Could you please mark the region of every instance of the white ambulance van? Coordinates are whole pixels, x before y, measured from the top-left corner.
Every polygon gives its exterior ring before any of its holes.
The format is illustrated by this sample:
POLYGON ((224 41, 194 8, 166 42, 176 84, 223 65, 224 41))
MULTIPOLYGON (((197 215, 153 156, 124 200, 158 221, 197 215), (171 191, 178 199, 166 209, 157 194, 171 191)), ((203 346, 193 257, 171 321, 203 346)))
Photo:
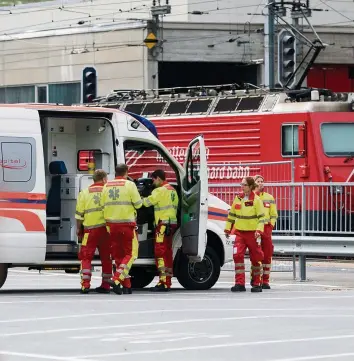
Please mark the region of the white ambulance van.
MULTIPOLYGON (((68 273, 79 273, 78 253, 80 246, 76 234, 75 209, 78 192, 92 183, 92 174, 83 160, 88 153, 93 158, 86 160, 109 173, 109 179, 113 179, 116 164, 125 163, 129 164, 130 175, 136 182, 142 195, 149 194, 150 185, 149 176, 156 168, 164 169, 168 172, 169 180, 177 189, 180 198, 179 229, 174 238, 174 273, 181 285, 187 289, 205 290, 211 288, 218 280, 221 267, 232 259, 232 242, 227 241, 223 232, 229 206, 208 193, 207 162, 203 136, 198 136, 189 143, 184 170, 170 154, 147 125, 132 115, 115 109, 66 106, 43 104, 18 104, 14 105, 0 105, 0 287, 5 283, 9 267, 27 267, 31 269, 63 269, 68 273)), ((151 208, 143 208, 138 211, 139 256, 131 271, 133 287, 141 288, 150 284, 156 274, 153 243, 153 214, 151 208)), ((93 265, 101 265, 97 253, 93 265)))

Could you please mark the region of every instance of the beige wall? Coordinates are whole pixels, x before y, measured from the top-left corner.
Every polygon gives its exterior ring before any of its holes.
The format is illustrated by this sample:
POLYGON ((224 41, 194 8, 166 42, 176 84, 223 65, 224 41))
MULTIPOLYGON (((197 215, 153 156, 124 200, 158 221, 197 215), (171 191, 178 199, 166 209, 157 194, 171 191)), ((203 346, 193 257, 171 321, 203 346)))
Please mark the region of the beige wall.
MULTIPOLYGON (((91 25, 97 23, 111 23, 113 19, 117 20, 130 18, 151 19, 150 8, 153 0, 124 0, 120 1, 100 0, 91 1, 75 0, 61 0, 59 1, 51 1, 29 5, 17 5, 11 8, 12 14, 1 11, 0 33, 9 33, 31 29, 56 28, 64 26, 75 26, 79 20, 89 21, 91 25)), ((172 7, 171 13, 165 17, 165 21, 193 22, 206 23, 238 23, 243 24, 247 22, 258 23, 264 23, 264 16, 259 15, 264 9, 265 1, 253 0, 169 0, 172 7), (203 11, 204 15, 193 15, 189 13, 196 10, 203 11)), ((350 1, 330 1, 327 6, 326 2, 311 0, 311 6, 325 10, 320 12, 314 11, 311 18, 312 25, 347 25, 351 26, 354 18, 354 3, 350 1)), ((165 0, 161 0, 161 4, 165 4, 165 0)))
POLYGON ((144 28, 138 29, 120 30, 103 33, 95 33, 41 37, 0 42, 1 59, 0 64, 0 86, 32 84, 45 84, 49 83, 81 81, 82 69, 86 66, 96 66, 99 82, 99 93, 104 94, 115 88, 134 87, 143 87, 144 83, 146 50, 145 46, 136 46, 128 47, 123 44, 141 44, 144 37, 144 28), (80 53, 85 47, 88 52, 80 53))
MULTIPOLYGON (((85 33, 73 33, 83 29, 71 29, 71 34, 52 36, 41 36, 37 33, 31 35, 12 36, 12 40, 3 40, 9 38, 3 36, 0 40, 0 86, 7 86, 31 84, 42 84, 72 81, 80 82, 83 67, 93 65, 97 68, 99 83, 98 95, 103 95, 116 88, 157 88, 158 78, 153 76, 157 74, 157 61, 199 61, 250 62, 264 58, 264 41, 262 32, 257 34, 256 30, 262 28, 262 24, 253 24, 250 29, 250 33, 244 32, 245 24, 209 24, 170 22, 164 24, 164 47, 163 58, 160 54, 154 59, 142 43, 147 33, 146 24, 139 22, 130 22, 131 29, 125 29, 129 24, 116 24, 120 29, 110 29, 105 32, 98 32, 91 28, 85 33), (231 37, 243 41, 247 44, 237 44, 237 40, 233 42, 228 42, 231 37), (89 52, 79 54, 85 47, 89 52)), ((354 48, 342 48, 351 46, 354 39, 354 28, 317 27, 318 32, 323 41, 331 45, 318 58, 317 63, 330 64, 354 64, 354 48)), ((315 37, 311 31, 305 32, 311 40, 315 37)), ((65 30, 58 30, 59 34, 65 30)))

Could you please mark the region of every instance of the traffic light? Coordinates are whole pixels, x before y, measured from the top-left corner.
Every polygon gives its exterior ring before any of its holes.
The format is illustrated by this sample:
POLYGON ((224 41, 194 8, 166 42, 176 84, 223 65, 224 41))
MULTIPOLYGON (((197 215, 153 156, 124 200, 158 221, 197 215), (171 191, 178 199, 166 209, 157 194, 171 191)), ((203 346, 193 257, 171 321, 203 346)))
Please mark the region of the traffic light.
MULTIPOLYGON (((292 77, 296 69, 296 39, 294 35, 291 31, 283 29, 278 36, 278 80, 282 86, 288 85, 287 86, 293 85, 287 83, 292 77)), ((292 82, 296 81, 294 77, 292 82)))
POLYGON ((96 69, 92 67, 87 67, 83 69, 82 88, 82 97, 83 103, 90 103, 94 100, 93 99, 97 98, 97 78, 96 69))

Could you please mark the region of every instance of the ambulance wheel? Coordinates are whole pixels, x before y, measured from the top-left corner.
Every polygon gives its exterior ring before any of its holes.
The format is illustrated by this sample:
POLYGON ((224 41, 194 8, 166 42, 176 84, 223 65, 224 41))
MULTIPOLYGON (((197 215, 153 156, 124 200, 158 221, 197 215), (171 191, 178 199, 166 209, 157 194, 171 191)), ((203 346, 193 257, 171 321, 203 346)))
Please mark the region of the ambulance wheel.
POLYGON ((204 257, 201 262, 189 262, 187 256, 181 254, 180 262, 178 271, 177 276, 178 281, 185 289, 192 290, 207 290, 213 287, 219 278, 221 269, 220 262, 219 258, 214 249, 208 246, 206 249, 204 257))
POLYGON ((7 264, 0 264, 0 289, 3 286, 7 278, 8 272, 8 268, 7 264))
POLYGON ((132 288, 143 288, 149 285, 153 280, 155 276, 155 273, 150 271, 143 267, 136 267, 131 269, 130 274, 131 278, 131 282, 132 288))

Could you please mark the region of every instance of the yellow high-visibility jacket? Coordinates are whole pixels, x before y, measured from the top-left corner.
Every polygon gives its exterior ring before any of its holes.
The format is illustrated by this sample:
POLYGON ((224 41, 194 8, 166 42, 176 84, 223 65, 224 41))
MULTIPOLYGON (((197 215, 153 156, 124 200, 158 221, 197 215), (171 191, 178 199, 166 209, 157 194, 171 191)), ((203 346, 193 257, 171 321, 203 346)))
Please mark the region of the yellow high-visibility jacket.
POLYGON ((177 224, 177 212, 179 199, 176 190, 172 186, 165 182, 163 185, 159 187, 154 189, 149 197, 143 198, 143 205, 147 207, 154 206, 155 224, 157 225, 159 221, 163 222, 168 221, 172 224, 177 224))
POLYGON ((107 182, 103 190, 101 200, 101 204, 103 208, 103 212, 104 218, 107 223, 136 223, 136 209, 142 208, 142 201, 135 183, 122 177, 117 177, 112 181, 107 182))
POLYGON ((231 231, 233 225, 236 230, 243 231, 255 231, 257 230, 263 232, 264 230, 264 226, 265 212, 263 204, 259 196, 258 196, 252 191, 247 199, 243 193, 237 194, 234 200, 231 208, 229 212, 228 217, 225 228, 225 231, 231 231))
POLYGON ((266 192, 257 192, 256 194, 260 197, 263 202, 263 204, 265 211, 265 224, 269 224, 269 223, 274 227, 276 223, 278 216, 276 204, 274 197, 270 194, 266 192))
POLYGON ((103 183, 94 183, 89 187, 81 191, 78 196, 75 215, 76 219, 83 221, 84 229, 90 229, 105 226, 105 221, 104 219, 102 207, 100 203, 101 199, 102 192, 104 185, 103 183))

